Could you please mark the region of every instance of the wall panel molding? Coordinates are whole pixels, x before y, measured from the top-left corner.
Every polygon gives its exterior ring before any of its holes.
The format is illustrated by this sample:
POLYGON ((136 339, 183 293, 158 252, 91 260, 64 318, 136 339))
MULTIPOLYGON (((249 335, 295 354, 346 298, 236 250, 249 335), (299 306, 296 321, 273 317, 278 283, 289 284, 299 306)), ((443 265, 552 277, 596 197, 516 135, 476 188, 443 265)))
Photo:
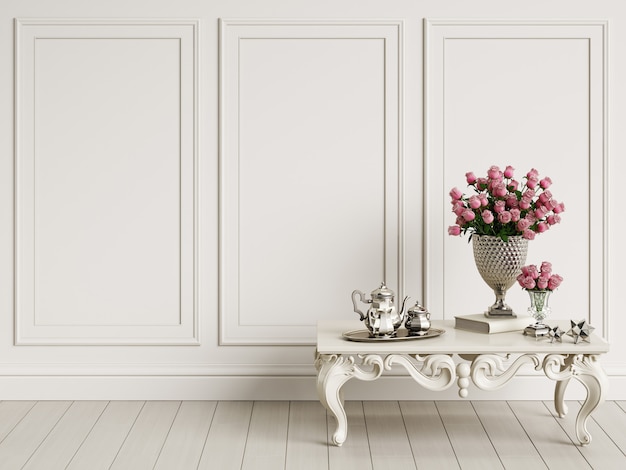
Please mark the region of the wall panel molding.
POLYGON ((566 204, 562 225, 554 228, 554 233, 543 234, 530 244, 528 263, 539 263, 554 251, 551 247, 568 245, 578 256, 573 258, 566 250, 554 254, 555 266, 572 265, 564 274, 573 295, 559 292, 554 297, 561 307, 553 310, 560 318, 577 319, 585 316, 607 338, 609 330, 608 297, 608 51, 608 22, 599 20, 502 20, 424 19, 425 170, 424 199, 425 220, 424 274, 426 301, 440 317, 450 319, 459 313, 454 299, 481 296, 486 306, 490 304, 489 290, 463 286, 454 271, 463 271, 466 280, 473 276, 481 282, 471 260, 471 247, 447 235, 446 227, 454 223, 449 207, 448 192, 453 185, 463 189, 465 171, 486 172, 489 164, 505 165, 514 161, 520 177, 532 167, 551 169, 554 195, 566 204), (456 119, 466 113, 474 118, 465 122, 471 131, 464 133, 456 119), (512 85, 508 95, 497 95, 508 85, 493 77, 499 73, 512 85), (551 69, 551 57, 567 57, 571 60, 551 69), (533 117, 532 104, 536 95, 543 105, 533 117), (489 60, 488 50, 503 54, 489 60), (492 119, 489 110, 499 111, 498 119, 492 119), (515 101, 515 95, 527 97, 526 101, 515 101), (588 174, 588 180, 580 181, 580 174, 588 174), (555 92, 545 99, 548 88, 555 92), (550 120, 550 124, 542 127, 537 125, 550 120), (481 81, 493 84, 490 90, 481 81), (527 68, 538 66, 533 74, 527 68), (478 100, 474 93, 483 93, 478 100))
POLYGON ((220 344, 312 344, 318 319, 353 315, 349 295, 354 288, 374 290, 383 279, 401 296, 403 290, 402 123, 402 21, 319 20, 321 21, 221 19, 220 25, 220 344), (338 311, 334 313, 321 307, 326 302, 338 311), (292 272, 305 274, 294 279, 292 272), (296 179, 296 186, 290 185, 289 179, 296 179))
POLYGON ((149 345, 198 344, 197 227, 198 196, 197 192, 199 21, 183 19, 15 19, 15 280, 15 345, 149 345))

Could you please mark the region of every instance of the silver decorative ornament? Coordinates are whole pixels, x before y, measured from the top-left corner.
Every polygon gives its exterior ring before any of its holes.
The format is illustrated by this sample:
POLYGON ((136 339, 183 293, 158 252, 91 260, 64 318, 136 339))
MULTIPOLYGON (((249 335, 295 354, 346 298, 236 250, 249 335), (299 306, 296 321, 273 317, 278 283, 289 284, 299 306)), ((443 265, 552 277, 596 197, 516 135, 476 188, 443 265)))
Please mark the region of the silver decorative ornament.
POLYGON ((479 273, 488 286, 492 288, 496 297, 495 303, 489 307, 485 313, 486 317, 517 317, 512 308, 505 303, 506 292, 516 281, 517 277, 526 261, 528 246, 528 240, 520 236, 510 236, 506 242, 495 236, 473 234, 472 238, 474 258, 479 273))
POLYGON ((577 322, 570 320, 571 328, 568 330, 567 335, 573 337, 575 345, 581 338, 585 342, 590 342, 590 336, 595 328, 587 323, 584 319, 577 322))
POLYGON ((548 337, 550 338, 550 342, 553 343, 555 340, 559 342, 562 342, 562 337, 564 333, 564 331, 562 330, 557 326, 558 327, 550 328, 548 332, 548 337))

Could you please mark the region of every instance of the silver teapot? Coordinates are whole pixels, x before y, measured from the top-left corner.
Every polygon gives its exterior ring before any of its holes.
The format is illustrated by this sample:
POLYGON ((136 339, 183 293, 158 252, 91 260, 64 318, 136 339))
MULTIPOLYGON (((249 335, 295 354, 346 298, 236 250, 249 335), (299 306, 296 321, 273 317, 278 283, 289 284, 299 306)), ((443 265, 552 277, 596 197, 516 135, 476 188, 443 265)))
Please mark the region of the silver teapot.
POLYGON ((408 309, 407 314, 407 318, 405 326, 409 332, 409 336, 421 336, 426 335, 431 326, 430 313, 426 308, 416 302, 415 306, 408 309))
POLYGON ((359 290, 354 290, 351 295, 355 313, 360 314, 360 320, 363 321, 370 332, 370 337, 394 337, 405 318, 404 309, 404 305, 408 297, 404 298, 400 311, 398 311, 394 304, 394 293, 390 288, 389 290, 383 281, 379 288, 371 292, 371 298, 367 299, 365 294, 359 290), (365 315, 359 308, 357 302, 357 298, 362 302, 370 305, 365 315))

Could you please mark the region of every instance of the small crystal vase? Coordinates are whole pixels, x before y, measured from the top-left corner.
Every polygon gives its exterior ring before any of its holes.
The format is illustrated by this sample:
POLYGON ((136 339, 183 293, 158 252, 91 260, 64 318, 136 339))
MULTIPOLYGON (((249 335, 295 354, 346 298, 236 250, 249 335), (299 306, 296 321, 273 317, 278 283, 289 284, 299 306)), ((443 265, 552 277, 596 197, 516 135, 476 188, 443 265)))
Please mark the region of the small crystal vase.
POLYGON ((524 334, 535 336, 543 336, 548 333, 549 327, 543 323, 544 319, 550 314, 551 310, 548 304, 551 292, 550 290, 527 290, 530 297, 531 306, 528 309, 529 314, 534 318, 535 323, 526 327, 524 334))

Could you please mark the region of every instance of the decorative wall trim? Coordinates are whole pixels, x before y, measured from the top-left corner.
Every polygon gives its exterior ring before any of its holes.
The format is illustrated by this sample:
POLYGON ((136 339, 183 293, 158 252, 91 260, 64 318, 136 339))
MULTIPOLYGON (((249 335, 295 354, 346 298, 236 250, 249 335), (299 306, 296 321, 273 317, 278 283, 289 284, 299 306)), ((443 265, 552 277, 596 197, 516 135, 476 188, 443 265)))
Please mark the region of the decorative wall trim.
POLYGON ((200 345, 198 309, 198 203, 198 144, 199 38, 200 21, 195 19, 73 19, 16 18, 14 43, 15 75, 15 238, 14 264, 15 268, 14 341, 17 345, 200 345), (148 321, 136 324, 109 322, 83 324, 79 321, 65 322, 37 321, 35 307, 35 284, 36 268, 34 209, 36 183, 34 178, 35 146, 34 122, 37 118, 34 106, 35 42, 44 39, 120 39, 129 40, 162 39, 177 41, 180 52, 179 94, 180 98, 179 165, 180 177, 179 212, 180 216, 179 237, 180 272, 179 276, 180 310, 173 321, 148 321))
POLYGON ((442 308, 445 294, 445 286, 443 269, 444 249, 442 239, 445 235, 445 219, 448 207, 440 198, 434 175, 439 175, 444 157, 443 139, 444 131, 442 97, 442 73, 443 42, 452 39, 502 39, 506 38, 529 39, 584 39, 589 41, 590 112, 589 184, 591 188, 589 196, 589 305, 582 311, 588 311, 591 321, 603 337, 609 338, 608 286, 609 260, 608 178, 609 172, 608 147, 608 20, 513 20, 427 19, 423 22, 424 42, 424 209, 425 216, 424 235, 424 288, 427 305, 436 306, 435 310, 442 308))
POLYGON ((241 42, 247 40, 278 39, 326 39, 330 40, 353 39, 384 40, 385 62, 385 146, 383 158, 386 170, 385 183, 385 230, 383 252, 384 273, 387 283, 394 286, 399 296, 404 292, 403 235, 403 200, 402 125, 403 21, 343 20, 279 20, 221 19, 220 24, 220 235, 219 313, 221 345, 294 345, 313 344, 316 318, 312 318, 307 323, 282 321, 279 325, 254 325, 242 320, 240 303, 245 293, 240 290, 240 220, 239 216, 240 180, 240 138, 239 121, 241 105, 239 91, 241 42))

